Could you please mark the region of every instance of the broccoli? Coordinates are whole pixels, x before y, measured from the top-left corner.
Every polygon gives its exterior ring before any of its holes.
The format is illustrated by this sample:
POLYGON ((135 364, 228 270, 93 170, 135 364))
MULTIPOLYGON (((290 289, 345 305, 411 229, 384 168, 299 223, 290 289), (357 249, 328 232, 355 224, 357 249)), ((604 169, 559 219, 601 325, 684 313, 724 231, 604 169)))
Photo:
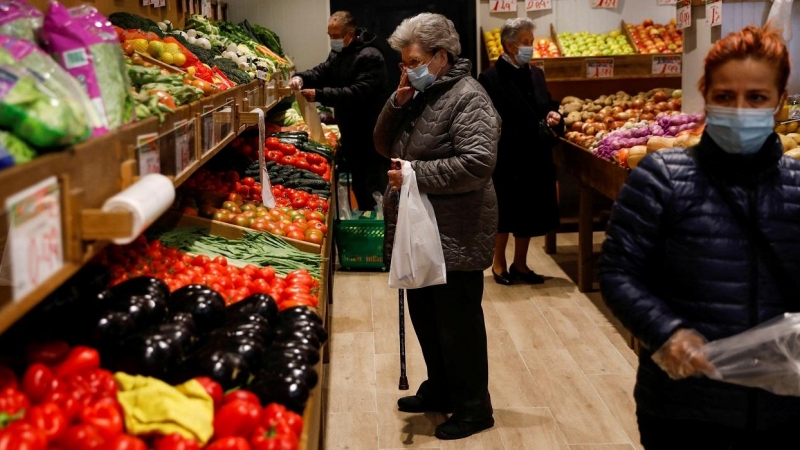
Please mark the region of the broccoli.
POLYGON ((250 76, 245 71, 240 69, 236 63, 231 60, 224 58, 216 58, 213 62, 229 79, 239 84, 248 84, 251 80, 250 76))

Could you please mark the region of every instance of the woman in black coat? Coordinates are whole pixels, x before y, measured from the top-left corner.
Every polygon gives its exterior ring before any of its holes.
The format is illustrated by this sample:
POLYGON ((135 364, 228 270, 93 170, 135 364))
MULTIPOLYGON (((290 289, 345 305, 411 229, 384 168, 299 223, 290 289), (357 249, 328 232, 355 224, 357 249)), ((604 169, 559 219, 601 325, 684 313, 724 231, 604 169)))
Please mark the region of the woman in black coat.
POLYGON ((559 104, 553 101, 547 89, 543 70, 529 65, 532 56, 535 24, 529 18, 515 18, 507 21, 501 29, 501 40, 505 53, 494 66, 481 73, 478 79, 489 95, 502 119, 502 129, 498 147, 497 165, 493 176, 499 208, 499 223, 492 270, 496 283, 511 285, 515 278, 533 284, 543 283, 544 279, 527 267, 527 254, 530 238, 543 235, 557 227, 559 223, 555 168, 551 152, 557 134, 563 134, 564 122, 557 110, 559 104), (505 252, 510 232, 514 234, 514 260, 508 269, 505 252))

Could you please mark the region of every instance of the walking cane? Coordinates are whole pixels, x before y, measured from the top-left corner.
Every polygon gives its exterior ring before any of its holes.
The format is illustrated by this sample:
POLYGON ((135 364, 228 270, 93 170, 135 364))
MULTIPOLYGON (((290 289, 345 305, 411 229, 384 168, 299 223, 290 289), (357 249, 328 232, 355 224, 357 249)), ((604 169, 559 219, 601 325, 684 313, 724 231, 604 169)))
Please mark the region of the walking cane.
MULTIPOLYGON (((400 352, 400 375, 398 388, 401 390, 408 390, 409 386, 407 378, 406 367, 405 336, 405 316, 404 293, 404 289, 399 289, 399 330, 400 352)), ((401 170, 402 168, 398 162, 392 161, 392 170, 401 170)), ((397 190, 397 208, 399 208, 400 196, 400 192, 397 190)))

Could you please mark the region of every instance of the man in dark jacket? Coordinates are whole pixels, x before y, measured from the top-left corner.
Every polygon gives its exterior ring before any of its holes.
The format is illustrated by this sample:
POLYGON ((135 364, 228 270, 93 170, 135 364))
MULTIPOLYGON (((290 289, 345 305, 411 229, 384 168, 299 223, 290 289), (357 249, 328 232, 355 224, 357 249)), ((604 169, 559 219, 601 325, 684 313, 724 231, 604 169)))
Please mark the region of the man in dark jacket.
POLYGON ((335 108, 335 115, 341 131, 341 148, 339 152, 339 161, 352 174, 354 191, 359 208, 363 211, 372 210, 376 204, 373 196, 374 192, 383 193, 388 183, 387 172, 390 167, 389 160, 376 153, 372 137, 378 116, 389 95, 385 62, 382 54, 375 44, 376 36, 362 28, 357 28, 355 19, 350 12, 338 11, 331 16, 328 27, 332 50, 327 60, 314 68, 297 74, 290 82, 291 87, 300 91, 307 100, 335 108))

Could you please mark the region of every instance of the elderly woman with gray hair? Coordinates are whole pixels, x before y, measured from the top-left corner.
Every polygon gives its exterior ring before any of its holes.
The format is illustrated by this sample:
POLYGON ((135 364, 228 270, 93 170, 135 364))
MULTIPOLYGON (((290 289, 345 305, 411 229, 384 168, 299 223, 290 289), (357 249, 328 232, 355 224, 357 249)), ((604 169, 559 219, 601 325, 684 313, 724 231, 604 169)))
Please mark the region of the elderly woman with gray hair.
POLYGON ((551 150, 557 135, 563 134, 564 122, 557 111, 558 103, 553 101, 547 88, 543 71, 530 65, 533 50, 535 23, 527 17, 507 20, 501 29, 501 40, 505 53, 494 66, 481 73, 478 79, 489 95, 502 120, 502 130, 498 148, 497 165, 493 176, 499 208, 499 219, 494 252, 493 273, 495 282, 508 286, 517 280, 533 284, 541 284, 545 279, 527 267, 527 255, 530 238, 543 235, 557 227, 559 222, 555 167, 552 158, 551 150), (509 268, 506 261, 506 248, 510 233, 514 234, 514 259, 509 268))
MULTIPOLYGON (((434 431, 438 439, 460 439, 493 426, 494 422, 488 387, 487 339, 481 302, 483 294, 483 271, 491 265, 494 236, 497 225, 497 204, 491 176, 495 166, 496 144, 499 137, 500 121, 486 93, 470 75, 471 62, 458 57, 461 51, 458 34, 452 22, 443 15, 424 13, 402 21, 388 41, 402 56, 402 75, 398 89, 387 102, 378 120, 374 135, 377 151, 395 161, 410 161, 416 176, 419 191, 427 194, 436 215, 447 271, 447 284, 408 290, 408 305, 411 319, 422 349, 428 376, 414 396, 401 398, 397 403, 400 411, 417 413, 435 411, 454 414, 434 431)), ((396 221, 397 194, 387 191, 383 201, 386 221, 385 256, 389 262, 396 221)), ((398 191, 402 183, 401 170, 391 170, 389 190, 398 191)))

